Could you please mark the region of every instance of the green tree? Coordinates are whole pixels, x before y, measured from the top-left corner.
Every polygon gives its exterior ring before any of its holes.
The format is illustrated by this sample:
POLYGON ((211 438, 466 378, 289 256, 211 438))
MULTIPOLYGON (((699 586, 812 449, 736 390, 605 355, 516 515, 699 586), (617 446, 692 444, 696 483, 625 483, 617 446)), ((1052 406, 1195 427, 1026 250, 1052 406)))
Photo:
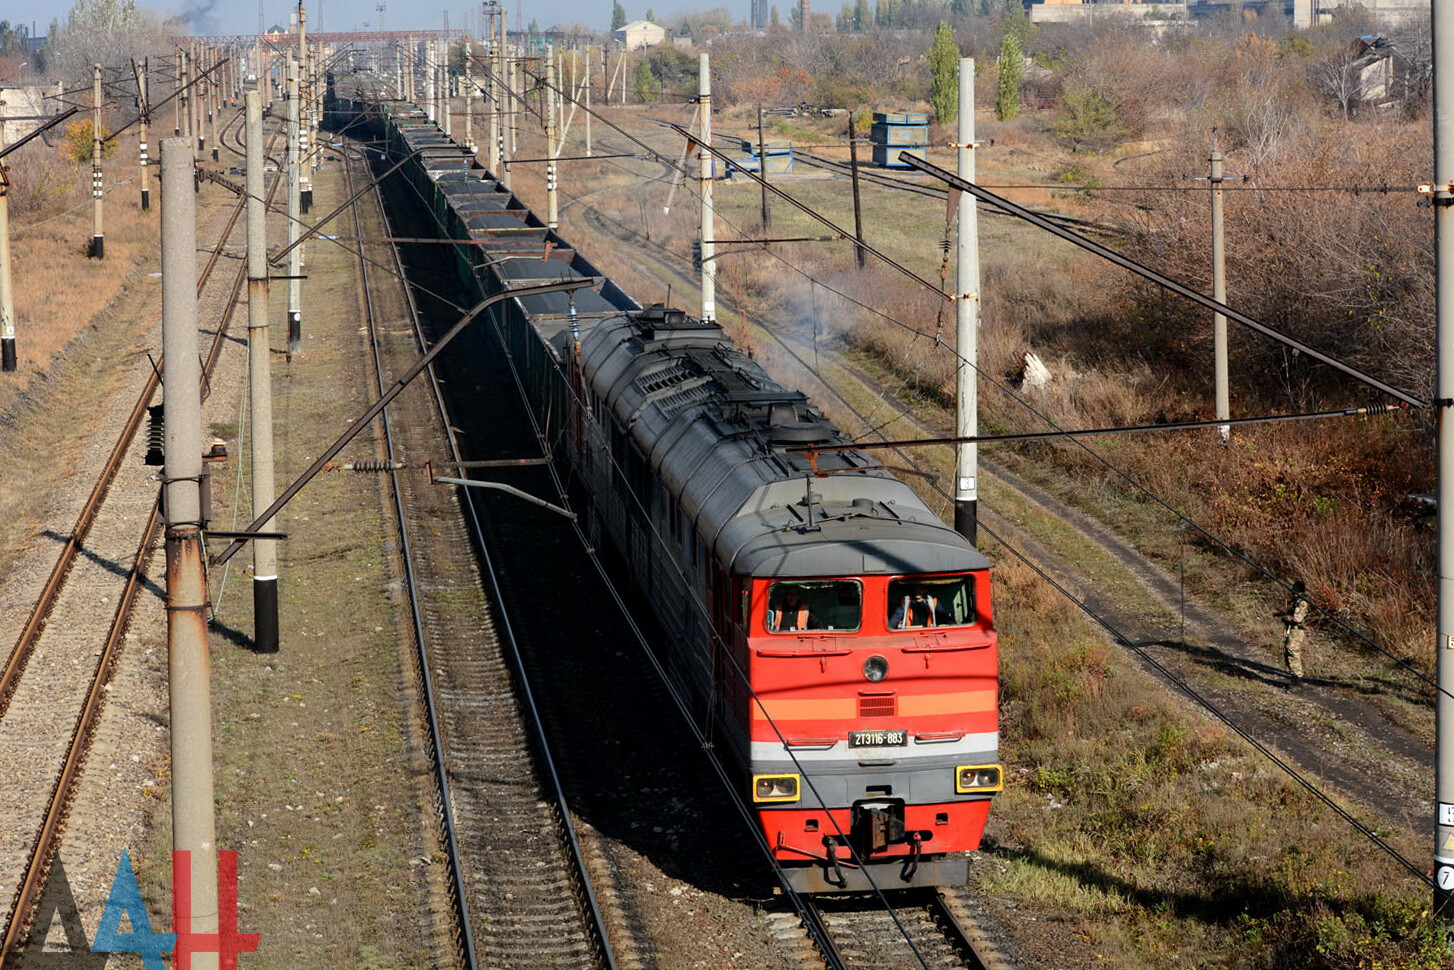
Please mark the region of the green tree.
POLYGON ((613 5, 610 28, 608 29, 613 33, 626 25, 627 21, 627 16, 623 5, 617 0, 613 5))
POLYGON ((643 60, 637 66, 634 78, 634 89, 639 100, 643 103, 653 103, 659 100, 661 95, 661 83, 653 72, 649 61, 643 60))
POLYGON ((998 61, 998 82, 995 106, 996 118, 1002 121, 1009 121, 1016 117, 1020 108, 1020 90, 1023 77, 1023 58, 1019 38, 1014 31, 1006 33, 1002 41, 998 61))
POLYGON ((946 123, 955 121, 958 113, 958 69, 960 54, 955 38, 955 31, 942 20, 935 32, 933 42, 928 57, 931 74, 929 102, 936 121, 946 123))
POLYGON ((790 4, 789 11, 789 25, 792 30, 797 31, 802 30, 801 7, 800 3, 794 3, 790 4))
POLYGON ((853 21, 853 6, 849 3, 845 2, 841 4, 840 9, 835 21, 835 27, 840 32, 848 32, 854 30, 853 21))
POLYGON ((770 7, 770 21, 769 25, 772 27, 781 27, 781 21, 777 5, 775 4, 770 7))
POLYGON ((654 10, 651 8, 647 8, 646 13, 645 11, 644 19, 650 22, 654 22, 655 20, 654 10))
POLYGON ((1063 97, 1064 116, 1052 126, 1055 134, 1070 145, 1073 151, 1099 151, 1113 144, 1128 132, 1120 120, 1114 103, 1105 93, 1084 82, 1066 86, 1063 97))
POLYGON ((865 31, 872 23, 872 12, 869 6, 868 0, 856 0, 854 8, 854 31, 865 31))

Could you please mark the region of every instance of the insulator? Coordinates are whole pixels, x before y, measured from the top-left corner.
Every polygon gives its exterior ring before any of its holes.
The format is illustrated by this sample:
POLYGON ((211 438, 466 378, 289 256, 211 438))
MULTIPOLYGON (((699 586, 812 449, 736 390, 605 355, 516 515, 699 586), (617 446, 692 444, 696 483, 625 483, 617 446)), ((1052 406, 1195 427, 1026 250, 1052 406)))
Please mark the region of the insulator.
POLYGON ((1388 414, 1392 408, 1385 402, 1378 402, 1364 407, 1365 416, 1378 416, 1388 414))
POLYGON ((164 466, 164 403, 148 407, 147 451, 143 463, 148 466, 164 466))

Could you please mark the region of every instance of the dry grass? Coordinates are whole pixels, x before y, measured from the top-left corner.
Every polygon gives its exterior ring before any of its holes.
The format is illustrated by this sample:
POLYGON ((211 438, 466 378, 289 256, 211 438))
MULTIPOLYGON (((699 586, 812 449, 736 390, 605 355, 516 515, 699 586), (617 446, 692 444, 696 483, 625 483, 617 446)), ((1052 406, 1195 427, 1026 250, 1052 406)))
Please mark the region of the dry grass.
POLYGON ((15 188, 11 197, 12 282, 16 319, 17 371, 0 380, 0 415, 11 410, 17 397, 34 377, 52 367, 57 356, 125 287, 128 274, 144 260, 154 259, 158 251, 158 195, 154 187, 152 211, 141 212, 136 183, 118 187, 119 183, 136 175, 136 140, 130 132, 120 136, 121 149, 102 165, 109 191, 104 206, 105 259, 95 260, 85 256, 93 233, 89 164, 79 165, 65 160, 60 149, 35 141, 5 159, 15 188))
MULTIPOLYGON (((1184 965, 1270 967, 1445 966, 1422 896, 1407 875, 1329 822, 1328 810, 1275 774, 1240 741, 1176 705, 1081 620, 1065 600, 1008 554, 995 568, 1001 626, 1005 757, 1013 782, 992 812, 990 864, 981 868, 983 896, 1014 903, 1005 920, 1043 920, 1073 953, 1042 954, 1047 962, 1151 967, 1184 965)), ((1128 475, 1285 577, 1308 577, 1322 604, 1378 626, 1380 640, 1406 652, 1429 638, 1419 579, 1429 568, 1424 526, 1391 511, 1390 496, 1419 489, 1420 467, 1401 458, 1407 438, 1380 421, 1240 431, 1226 450, 1195 434, 1107 438, 1091 443, 1128 475)), ((1044 429, 1026 402, 1062 426, 1081 427, 1207 416, 1209 394, 1123 340, 1137 322, 1117 319, 1119 277, 1053 243, 984 218, 984 325, 980 337, 982 430, 1044 429), (1040 353, 1058 377, 1046 390, 1025 395, 1011 381, 1026 350, 1040 353)), ((881 267, 858 273, 845 246, 780 246, 784 263, 756 252, 719 263, 719 303, 745 307, 838 346, 943 425, 952 397, 954 315, 937 295, 881 267)), ((1185 555, 1182 523, 1076 446, 1064 443, 981 449, 1098 514, 1156 557, 1185 555)), ((944 211, 926 200, 895 196, 870 202, 872 238, 920 273, 937 281, 944 211)), ((665 185, 633 183, 617 170, 592 185, 608 207, 613 186, 628 200, 615 217, 686 260, 697 212, 686 187, 679 191, 671 221, 656 217, 665 185)), ((731 313, 722 314, 729 331, 781 381, 809 392, 845 428, 863 429, 809 369, 731 313)), ((664 287, 655 267, 576 222, 567 234, 631 293, 659 299, 664 287)), ((1041 137, 1007 127, 996 134, 1006 165, 982 159, 982 179, 1044 179, 1056 162, 1041 137)), ((1193 535, 1187 588, 1214 596, 1250 588, 1246 569, 1193 535)), ((719 185, 718 204, 736 231, 757 232, 757 190, 719 185)), ((843 184, 803 182, 790 189, 843 217, 843 184)), ((811 234, 821 229, 775 206, 773 235, 811 234)), ((1281 594, 1263 581, 1256 608, 1272 613, 1281 594)), ((942 476, 949 472, 947 451, 915 458, 942 476)), ((844 392, 858 411, 882 418, 871 396, 844 392)), ((1400 850, 1417 859, 1423 848, 1398 834, 1400 850)), ((1362 658, 1341 655, 1330 662, 1355 670, 1362 658)), ((827 360, 817 362, 826 380, 842 388, 827 360)), ((677 293, 676 304, 692 306, 695 293, 677 293)))
MULTIPOLYGON (((1023 926, 1038 920, 1054 926, 1054 952, 1030 955, 1060 965, 1282 967, 1447 967, 1435 927, 1425 918, 1423 889, 1387 858, 1350 839, 1324 807, 1221 727, 1187 713, 1109 645, 1066 602, 1017 559, 1005 556, 995 570, 1001 645, 1003 758, 1012 783, 997 800, 975 889, 1002 917, 1023 926)), ((1417 858, 1421 846, 1409 835, 1391 837, 1401 852, 1417 858)))

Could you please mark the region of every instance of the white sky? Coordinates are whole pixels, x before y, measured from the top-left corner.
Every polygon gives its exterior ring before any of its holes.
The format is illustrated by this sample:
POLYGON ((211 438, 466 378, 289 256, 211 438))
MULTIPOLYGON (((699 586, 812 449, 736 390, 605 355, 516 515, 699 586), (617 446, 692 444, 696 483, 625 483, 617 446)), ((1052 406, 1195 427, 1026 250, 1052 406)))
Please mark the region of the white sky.
MULTIPOLYGON (((448 10, 452 28, 464 27, 472 16, 479 23, 481 4, 451 0, 308 0, 306 8, 310 29, 333 31, 375 29, 382 19, 383 29, 442 28, 444 14, 448 10), (385 8, 381 15, 376 9, 381 3, 385 8)), ((257 31, 258 14, 256 0, 174 0, 166 4, 141 1, 137 4, 164 13, 187 13, 195 33, 247 33, 257 31)), ((579 23, 602 32, 609 26, 613 0, 560 0, 552 4, 528 3, 523 0, 504 0, 514 30, 518 14, 525 26, 533 19, 543 28, 560 23, 579 23)), ((70 0, 0 0, 0 20, 29 25, 33 22, 37 33, 44 35, 52 19, 63 19, 71 6, 70 0)), ((747 19, 750 0, 711 0, 655 2, 651 0, 622 0, 629 21, 643 18, 648 7, 661 16, 687 9, 726 6, 737 20, 747 19)), ((294 6, 281 0, 263 0, 266 24, 285 24, 294 6)))

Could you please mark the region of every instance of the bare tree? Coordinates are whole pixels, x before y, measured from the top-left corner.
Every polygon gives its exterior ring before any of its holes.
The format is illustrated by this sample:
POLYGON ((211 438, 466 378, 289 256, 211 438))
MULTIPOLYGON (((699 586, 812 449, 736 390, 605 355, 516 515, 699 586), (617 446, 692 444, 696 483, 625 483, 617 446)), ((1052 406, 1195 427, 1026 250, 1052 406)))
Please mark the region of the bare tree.
POLYGON ((1390 33, 1390 39, 1401 61, 1402 74, 1400 95, 1405 112, 1409 114, 1417 113, 1428 103, 1432 85, 1432 26, 1430 9, 1422 6, 1390 33))
POLYGON ((89 77, 91 64, 99 63, 108 68, 129 68, 130 58, 141 56, 153 49, 163 31, 161 22, 153 11, 138 8, 133 0, 75 0, 59 33, 52 41, 49 62, 57 72, 71 79, 89 77))
POLYGON ((1365 95, 1362 58, 1361 52, 1352 47, 1343 47, 1329 52, 1309 63, 1309 77, 1316 91, 1338 104, 1345 121, 1358 109, 1365 95))

